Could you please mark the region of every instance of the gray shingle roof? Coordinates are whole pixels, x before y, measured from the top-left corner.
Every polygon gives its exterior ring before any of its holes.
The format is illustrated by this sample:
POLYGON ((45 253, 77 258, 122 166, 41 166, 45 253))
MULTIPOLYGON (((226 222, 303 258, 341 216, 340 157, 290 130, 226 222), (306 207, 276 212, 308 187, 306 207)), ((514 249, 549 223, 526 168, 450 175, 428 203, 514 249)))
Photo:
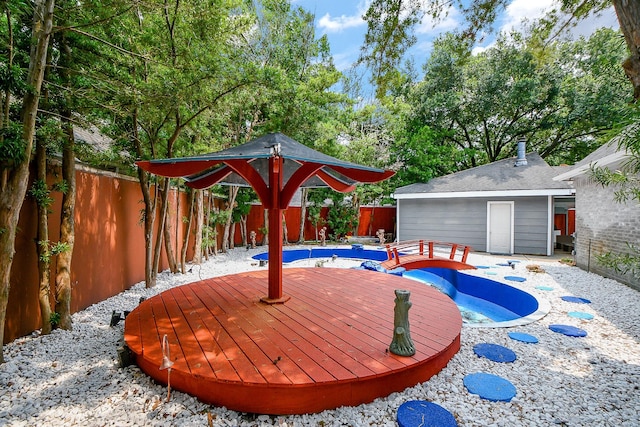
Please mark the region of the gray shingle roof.
POLYGON ((501 160, 491 163, 433 179, 426 183, 416 183, 396 189, 395 194, 436 193, 446 193, 492 191, 515 191, 565 189, 572 188, 568 183, 560 181, 553 181, 553 177, 558 174, 557 170, 548 165, 536 152, 527 153, 527 165, 515 167, 515 157, 501 160))
POLYGON ((567 171, 559 173, 555 178, 556 181, 561 180, 572 179, 588 172, 591 166, 609 167, 617 165, 626 160, 631 154, 627 149, 621 146, 621 142, 626 138, 636 138, 640 137, 640 123, 632 123, 625 128, 615 137, 595 150, 590 154, 573 166, 567 171))

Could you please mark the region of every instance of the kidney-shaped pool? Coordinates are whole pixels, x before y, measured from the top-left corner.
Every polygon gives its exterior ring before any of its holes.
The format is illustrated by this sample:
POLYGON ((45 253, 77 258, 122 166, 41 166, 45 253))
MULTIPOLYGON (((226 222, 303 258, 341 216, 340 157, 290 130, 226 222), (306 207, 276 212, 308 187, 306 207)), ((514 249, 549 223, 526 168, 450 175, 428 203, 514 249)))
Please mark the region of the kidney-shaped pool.
MULTIPOLYGON (((457 270, 444 268, 428 268, 405 271, 400 274, 405 278, 417 281, 436 288, 450 297, 456 304, 460 310, 465 326, 474 327, 507 327, 520 326, 539 320, 549 312, 550 308, 548 301, 538 298, 521 288, 457 270)), ((283 250, 283 262, 288 263, 311 258, 327 258, 336 257, 372 261, 383 261, 387 259, 386 251, 371 249, 323 248, 283 250)), ((252 257, 257 260, 268 260, 268 253, 261 253, 252 257)))

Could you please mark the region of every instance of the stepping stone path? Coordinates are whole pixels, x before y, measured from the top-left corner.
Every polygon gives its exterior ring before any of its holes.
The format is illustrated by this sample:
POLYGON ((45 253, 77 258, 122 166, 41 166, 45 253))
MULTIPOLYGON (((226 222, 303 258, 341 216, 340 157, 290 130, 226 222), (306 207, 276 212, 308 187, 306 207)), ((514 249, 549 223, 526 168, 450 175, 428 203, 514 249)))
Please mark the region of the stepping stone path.
POLYGON ((549 325, 549 329, 554 332, 563 334, 567 336, 576 337, 586 337, 588 333, 584 330, 570 325, 555 324, 549 325))
POLYGON ((464 385, 470 393, 479 395, 481 398, 493 401, 504 401, 509 402, 516 394, 516 389, 511 382, 501 377, 492 374, 484 373, 475 373, 465 376, 463 381, 464 385))
POLYGON ((485 343, 481 343, 474 346, 474 350, 475 354, 479 357, 484 357, 490 360, 495 362, 506 363, 510 363, 516 361, 516 354, 510 349, 500 345, 494 344, 485 343))
POLYGON ((439 405, 428 401, 418 400, 414 400, 403 403, 398 409, 397 414, 397 422, 400 427, 436 426, 447 427, 456 427, 457 423, 452 414, 447 410, 439 405))
MULTIPOLYGON (((496 375, 480 372, 465 376, 463 382, 468 391, 490 401, 504 401, 509 402, 516 394, 516 389, 510 381, 496 375)), ((482 343, 474 346, 474 353, 480 357, 484 357, 496 362, 512 362, 516 360, 516 354, 508 348, 496 344, 482 343)), ((553 324, 548 327, 554 332, 573 337, 584 337, 588 335, 585 330, 569 325, 553 324)), ((532 335, 520 332, 509 332, 508 336, 514 340, 526 343, 539 343, 538 339, 532 335)), ((583 304, 592 303, 588 299, 572 296, 564 296, 560 299, 569 302, 583 304)), ((567 314, 571 317, 589 320, 594 317, 590 313, 574 311, 567 314)), ((524 283, 525 278, 517 276, 505 276, 505 279, 524 283)), ((547 286, 537 286, 536 289, 550 291, 555 288, 547 286)), ((499 266, 511 266, 518 261, 509 261, 509 263, 498 263, 499 266)), ((424 426, 428 425, 424 420, 418 425, 424 426)), ((400 422, 400 416, 398 416, 398 423, 403 426, 400 422)), ((491 271, 484 274, 496 274, 491 271)))
POLYGON ((562 296, 561 298, 563 301, 576 303, 583 304, 590 304, 591 302, 590 300, 583 298, 572 296, 562 296))
POLYGON ((538 343, 538 339, 535 336, 528 334, 520 332, 511 332, 507 334, 511 339, 522 342, 529 343, 534 343, 532 344, 538 343))
POLYGON ((584 312, 572 311, 573 312, 568 312, 568 316, 575 318, 586 320, 590 320, 594 318, 592 314, 584 312))

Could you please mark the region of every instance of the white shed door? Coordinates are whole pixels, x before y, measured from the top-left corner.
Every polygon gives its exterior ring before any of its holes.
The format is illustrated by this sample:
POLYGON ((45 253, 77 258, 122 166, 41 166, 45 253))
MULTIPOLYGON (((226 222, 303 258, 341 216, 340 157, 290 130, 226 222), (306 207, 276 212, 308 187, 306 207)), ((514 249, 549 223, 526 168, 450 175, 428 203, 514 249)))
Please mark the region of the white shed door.
POLYGON ((488 222, 487 225, 487 252, 501 254, 513 254, 513 202, 488 202, 487 211, 488 222))

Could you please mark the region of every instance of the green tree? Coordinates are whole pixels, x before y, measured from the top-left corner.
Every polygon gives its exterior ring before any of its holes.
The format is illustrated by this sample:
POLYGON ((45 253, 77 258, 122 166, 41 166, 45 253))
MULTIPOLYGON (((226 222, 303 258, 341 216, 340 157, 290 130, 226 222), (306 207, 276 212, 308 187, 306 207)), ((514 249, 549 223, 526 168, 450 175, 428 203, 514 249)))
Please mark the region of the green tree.
MULTIPOLYGON (((26 74, 26 91, 22 100, 20 133, 15 132, 18 127, 14 124, 4 123, 1 142, 3 156, 0 160, 0 352, 0 363, 4 362, 3 351, 4 329, 10 285, 10 276, 13 257, 15 250, 15 238, 19 214, 26 193, 29 173, 29 163, 34 142, 37 113, 53 24, 55 0, 40 0, 33 3, 33 22, 31 33, 29 68, 26 74), (5 148, 11 148, 8 152, 5 148)), ((3 3, 5 13, 10 11, 7 3, 3 3)), ((6 13, 7 21, 11 23, 10 13, 6 13)), ((10 38, 14 33, 7 33, 10 38)))
MULTIPOLYGON (((436 42, 433 53, 425 65, 425 77, 410 93, 408 103, 414 108, 408 119, 407 133, 403 140, 410 148, 416 132, 425 133, 425 125, 430 129, 429 135, 442 145, 451 145, 457 149, 456 156, 450 159, 463 167, 470 167, 500 159, 515 153, 517 138, 527 136, 529 149, 534 149, 554 163, 566 162, 573 163, 599 144, 598 137, 614 127, 626 107, 624 77, 621 72, 606 67, 607 61, 616 61, 623 57, 624 47, 614 41, 619 38, 612 30, 600 30, 588 40, 581 39, 575 42, 558 42, 546 47, 542 54, 532 46, 531 40, 523 40, 517 33, 508 38, 500 38, 493 48, 474 56, 464 52, 453 37, 447 36, 436 42)), ((430 151, 437 155, 448 154, 436 149, 430 151)))
POLYGON ((347 198, 346 194, 330 191, 329 196, 332 202, 327 215, 327 223, 329 227, 329 232, 332 240, 339 241, 356 227, 358 226, 359 212, 347 198))
MULTIPOLYGON (((509 0, 486 0, 469 2, 464 0, 433 0, 425 4, 417 0, 397 0, 391 1, 373 0, 364 16, 368 24, 361 60, 367 64, 372 71, 373 79, 377 84, 378 98, 386 94, 386 84, 406 50, 416 42, 412 32, 413 28, 425 15, 437 21, 448 14, 451 7, 457 8, 466 21, 456 33, 459 39, 469 46, 485 32, 491 32, 495 20, 510 2, 509 0)), ((596 0, 585 2, 581 0, 555 0, 549 13, 539 24, 544 30, 548 38, 556 37, 562 31, 573 26, 578 21, 597 14, 610 7, 614 6, 630 55, 622 62, 622 66, 633 87, 634 99, 640 99, 640 10, 640 2, 624 0, 596 0)))
MULTIPOLYGON (((105 106, 115 113, 110 116, 111 134, 117 139, 127 139, 136 159, 145 159, 194 153, 194 143, 201 141, 199 132, 210 119, 207 115, 217 108, 225 97, 256 79, 253 64, 243 60, 243 35, 250 32, 250 23, 243 2, 218 0, 212 5, 194 1, 183 1, 136 3, 128 10, 101 27, 102 36, 121 49, 106 52, 99 64, 101 73, 110 77, 103 81, 101 98, 105 106)), ((143 214, 146 253, 145 260, 145 279, 148 287, 154 285, 158 267, 170 187, 165 179, 161 194, 149 174, 139 169, 138 173, 146 209, 143 214), (161 208, 157 225, 155 221, 157 207, 161 208), (154 227, 159 238, 153 242, 154 227)))

